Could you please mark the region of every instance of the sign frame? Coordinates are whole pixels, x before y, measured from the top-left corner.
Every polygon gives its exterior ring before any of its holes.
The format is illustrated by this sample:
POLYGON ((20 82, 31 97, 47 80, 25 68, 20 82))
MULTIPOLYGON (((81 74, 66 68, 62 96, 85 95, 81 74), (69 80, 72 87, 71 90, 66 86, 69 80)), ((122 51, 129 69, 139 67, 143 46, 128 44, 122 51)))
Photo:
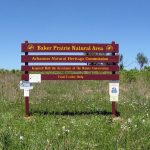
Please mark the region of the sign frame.
MULTIPOLYGON (((119 60, 119 57, 117 53, 119 53, 119 44, 117 44, 113 41, 112 43, 61 43, 29 43, 28 41, 24 41, 26 42, 21 44, 21 50, 25 55, 21 55, 21 62, 25 64, 21 66, 21 70, 24 72, 21 77, 23 81, 27 82, 36 83, 40 83, 42 79, 43 80, 110 80, 113 82, 117 80, 118 82, 119 78, 119 73, 118 75, 119 68, 118 64, 119 60), (58 63, 56 62, 61 63, 78 63, 76 62, 83 63, 87 63, 88 66, 87 69, 76 69, 79 67, 78 65, 74 66, 71 65, 71 67, 67 69, 67 65, 61 66, 56 65, 55 67, 59 67, 61 68, 59 69, 52 69, 50 68, 46 69, 46 67, 54 67, 53 65, 29 65, 29 63, 58 63), (95 74, 85 74, 87 73, 81 74, 39 74, 39 72, 44 72, 47 71, 59 71, 57 72, 64 71, 68 71, 95 72, 107 72, 109 73, 95 74), (59 53, 63 53, 67 52, 72 53, 76 53, 79 55, 75 55, 41 55, 29 55, 29 53, 46 53, 46 52, 50 53, 54 52, 59 53), (94 66, 89 66, 90 63, 101 63, 106 65, 94 66), (98 56, 96 55, 102 52, 105 56, 100 55, 98 56), (82 56, 77 53, 82 53, 81 52, 85 55, 83 56, 82 56), (52 57, 57 57, 57 59, 52 59, 52 57), (38 74, 33 74, 33 72, 38 72, 38 74), (34 70, 33 67, 38 67, 38 68, 34 70), (94 67, 98 69, 94 71, 94 67), (60 67, 64 67, 64 69, 63 69, 60 67), (94 53, 94 55, 90 54, 94 53), (37 57, 41 57, 41 59, 39 58, 37 57), (40 67, 42 68, 44 69, 40 69, 40 67), (32 74, 28 73, 31 72, 32 74), (35 57, 34 59, 32 58, 35 57)), ((109 91, 110 96, 111 96, 110 100, 112 101, 112 116, 115 117, 116 115, 116 103, 115 103, 118 99, 119 92, 116 94, 112 93, 109 91), (115 96, 116 98, 113 97, 115 96)), ((25 102, 25 106, 26 110, 25 115, 27 118, 30 114, 29 113, 29 89, 24 89, 25 102)), ((85 67, 85 65, 81 65, 80 67, 85 67)))

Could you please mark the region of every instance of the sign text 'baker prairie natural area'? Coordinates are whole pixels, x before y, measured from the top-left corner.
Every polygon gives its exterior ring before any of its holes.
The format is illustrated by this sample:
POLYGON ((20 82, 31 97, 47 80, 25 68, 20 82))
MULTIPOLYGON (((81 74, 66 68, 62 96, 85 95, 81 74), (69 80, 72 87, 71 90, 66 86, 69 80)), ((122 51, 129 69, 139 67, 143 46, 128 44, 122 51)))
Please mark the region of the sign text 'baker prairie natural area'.
POLYGON ((22 47, 22 52, 82 52, 80 51, 85 52, 118 52, 119 47, 118 44, 104 44, 92 43, 94 44, 90 43, 26 43, 24 44, 23 42, 22 47))

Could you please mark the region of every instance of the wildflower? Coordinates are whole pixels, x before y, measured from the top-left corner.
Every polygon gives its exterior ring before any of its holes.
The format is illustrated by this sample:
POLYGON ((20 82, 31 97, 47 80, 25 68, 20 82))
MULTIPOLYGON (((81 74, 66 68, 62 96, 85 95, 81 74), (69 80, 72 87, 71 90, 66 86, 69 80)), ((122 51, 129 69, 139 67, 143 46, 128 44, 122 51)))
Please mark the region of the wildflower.
POLYGON ((145 120, 143 118, 142 123, 145 123, 145 120))
POLYGON ((75 120, 71 120, 71 124, 75 124, 75 120))
POLYGON ((128 123, 131 123, 132 122, 131 118, 128 118, 128 123))
POLYGON ((65 126, 62 127, 64 133, 69 133, 70 131, 68 128, 67 130, 65 126))
POLYGON ((62 128, 64 132, 66 128, 65 127, 64 125, 62 128))
POLYGON ((87 123, 84 125, 88 126, 90 124, 87 123))
POLYGON ((71 131, 68 129, 66 129, 65 132, 68 133, 71 131))
POLYGON ((138 125, 135 125, 135 129, 137 126, 138 125))
POLYGON ((124 124, 122 125, 121 126, 122 131, 123 130, 127 130, 128 127, 124 124))
POLYGON ((20 140, 23 140, 23 136, 20 136, 20 140))
POLYGON ((49 139, 47 139, 47 143, 49 143, 49 139))

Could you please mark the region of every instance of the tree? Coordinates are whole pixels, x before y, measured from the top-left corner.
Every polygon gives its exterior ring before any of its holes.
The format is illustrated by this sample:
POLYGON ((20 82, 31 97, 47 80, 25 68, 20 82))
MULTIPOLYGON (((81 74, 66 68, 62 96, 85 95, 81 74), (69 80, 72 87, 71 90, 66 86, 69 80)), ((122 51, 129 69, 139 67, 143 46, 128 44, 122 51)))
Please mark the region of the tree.
POLYGON ((123 59, 123 55, 121 53, 119 56, 119 64, 120 70, 123 70, 124 68, 123 59))
POLYGON ((143 53, 138 53, 136 59, 138 63, 140 66, 140 70, 142 70, 145 64, 148 64, 148 58, 146 56, 145 57, 143 53))

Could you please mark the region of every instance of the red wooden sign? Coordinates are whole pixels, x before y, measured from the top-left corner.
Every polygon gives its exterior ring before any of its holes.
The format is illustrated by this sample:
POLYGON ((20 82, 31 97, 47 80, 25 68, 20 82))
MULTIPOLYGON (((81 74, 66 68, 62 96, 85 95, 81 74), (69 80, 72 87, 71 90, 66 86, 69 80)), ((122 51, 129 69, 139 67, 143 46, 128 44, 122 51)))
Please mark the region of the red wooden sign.
MULTIPOLYGON (((41 74, 41 80, 119 80, 119 75, 117 74, 41 74)), ((22 80, 29 80, 29 75, 27 74, 23 74, 22 76, 22 80)))
POLYGON ((21 56, 21 62, 25 63, 25 64, 21 69, 26 72, 24 73, 27 75, 23 75, 23 80, 28 80, 28 76, 29 72, 34 72, 55 71, 72 71, 72 73, 75 73, 75 71, 94 71, 94 72, 98 71, 105 72, 105 74, 104 73, 100 74, 92 74, 92 75, 87 73, 82 75, 72 74, 73 75, 53 74, 42 74, 42 80, 116 80, 120 79, 118 74, 113 74, 117 71, 119 71, 119 68, 117 64, 119 61, 119 56, 115 54, 118 53, 119 49, 119 45, 114 42, 110 43, 112 44, 106 43, 102 44, 96 43, 30 43, 26 42, 21 45, 22 47, 22 52, 26 52, 24 53, 26 54, 21 56), (31 52, 59 52, 62 54, 60 55, 29 55, 27 54, 31 52), (95 66, 84 65, 80 66, 72 66, 71 63, 88 63, 86 64, 92 63, 90 64, 94 63, 97 65, 95 66), (81 55, 66 55, 62 52, 86 52, 81 55), (54 63, 65 63, 68 65, 60 66, 55 66, 54 63), (39 63, 50 63, 53 65, 42 65, 39 63), (34 63, 37 65, 29 65, 29 63, 34 63), (110 70, 114 73, 110 74, 110 70), (103 55, 100 55, 100 53, 103 53, 103 55), (109 56, 108 54, 104 54, 105 53, 109 53, 109 56))
POLYGON ((113 52, 118 52, 119 48, 119 45, 114 43, 113 41, 111 44, 106 44, 90 43, 22 43, 21 48, 22 48, 22 52, 103 52, 101 53, 106 52, 112 53, 113 52))
POLYGON ((117 63, 119 60, 119 56, 68 56, 52 55, 54 56, 50 55, 28 55, 26 56, 22 56, 22 57, 21 61, 24 62, 113 62, 117 63))
POLYGON ((85 65, 87 66, 22 66, 21 69, 23 71, 36 71, 34 72, 43 71, 119 71, 119 67, 117 66, 89 66, 85 65))
MULTIPOLYGON (((29 81, 29 76, 30 76, 30 82, 41 82, 41 80, 119 80, 119 74, 116 73, 119 71, 118 63, 119 61, 119 57, 116 53, 120 52, 119 51, 119 45, 114 42, 110 43, 98 44, 100 43, 30 43, 26 42, 21 44, 21 48, 25 55, 21 55, 21 63, 25 63, 21 68, 22 71, 24 71, 21 78, 24 80, 29 81), (60 54, 61 52, 61 55, 31 55, 30 52, 56 52, 60 54), (64 72, 62 72, 58 74, 53 74, 53 71, 72 71, 71 74, 60 74, 64 72), (81 55, 69 55, 63 52, 70 52, 68 53, 78 52, 82 52, 81 55), (78 63, 87 63, 87 65, 78 66, 74 66, 70 63, 78 63), (66 65, 62 66, 55 66, 56 63, 66 63, 66 65), (46 71, 51 71, 51 73, 49 74, 39 74, 41 73, 46 71), (37 75, 28 75, 34 72, 41 72, 37 75), (78 71, 84 71, 84 73, 76 74, 75 72, 78 71), (41 63, 51 63, 47 65, 40 64, 41 63), (100 74, 98 72, 96 75, 96 71, 100 72, 98 71, 104 72, 100 74), (35 65, 31 65, 28 63, 35 63, 35 65), (96 65, 91 65, 91 64, 95 64, 96 65), (93 73, 94 71, 95 73, 94 75, 93 73), (92 70, 92 74, 91 73, 92 70)), ((29 116, 29 97, 27 96, 25 97, 26 103, 26 116, 29 116)), ((115 109, 115 103, 113 103, 112 108, 112 113, 114 116, 116 112, 115 109)), ((25 91, 28 92, 30 91, 25 91)))

